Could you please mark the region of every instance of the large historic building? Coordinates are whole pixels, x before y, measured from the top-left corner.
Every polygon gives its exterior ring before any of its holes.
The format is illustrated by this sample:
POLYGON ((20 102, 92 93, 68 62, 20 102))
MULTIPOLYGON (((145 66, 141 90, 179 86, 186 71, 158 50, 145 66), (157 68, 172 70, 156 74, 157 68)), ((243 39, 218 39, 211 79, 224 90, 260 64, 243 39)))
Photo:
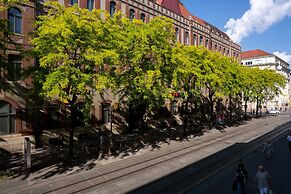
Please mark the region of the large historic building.
MULTIPOLYGON (((223 55, 239 60, 241 56, 241 47, 230 39, 229 36, 214 26, 199 18, 191 14, 183 4, 178 0, 58 0, 59 3, 69 6, 76 4, 82 8, 91 10, 96 9, 108 10, 111 15, 120 10, 126 16, 132 19, 140 19, 147 22, 156 16, 165 16, 174 19, 176 37, 177 41, 187 45, 201 45, 206 47, 210 50, 219 52, 223 55)), ((19 50, 14 45, 10 45, 7 54, 9 63, 9 67, 4 70, 1 75, 15 90, 1 90, 0 95, 0 135, 15 134, 26 134, 32 132, 35 127, 53 128, 58 127, 59 115, 56 113, 58 109, 58 105, 54 104, 47 104, 45 113, 41 109, 42 107, 36 107, 27 102, 34 100, 27 94, 25 88, 29 88, 32 83, 31 77, 23 79, 19 76, 21 71, 31 66, 36 65, 34 59, 21 59, 19 50), (43 115, 46 114, 46 122, 43 122, 43 115), (38 112, 38 114, 28 114, 32 112, 38 112)), ((19 44, 25 48, 29 47, 29 43, 30 37, 29 33, 33 31, 33 23, 35 19, 41 12, 43 5, 47 0, 41 0, 37 1, 31 0, 22 5, 17 5, 7 10, 0 13, 0 18, 5 18, 9 20, 10 24, 10 31, 14 33, 12 38, 19 44)), ((106 103, 100 102, 98 98, 94 98, 94 115, 96 119, 105 123, 109 121, 109 109, 112 104, 112 99, 108 96, 106 103)))
MULTIPOLYGON (((258 67, 261 69, 269 69, 274 70, 278 73, 282 74, 286 79, 286 83, 285 87, 281 89, 282 93, 277 96, 273 99, 268 100, 264 104, 265 110, 274 109, 282 110, 286 110, 289 106, 291 87, 290 86, 290 73, 289 64, 277 56, 273 54, 271 54, 259 49, 255 50, 245 51, 241 53, 241 63, 249 67, 258 67)), ((251 111, 256 109, 256 104, 254 103, 249 103, 248 106, 248 111, 251 112, 251 111)))

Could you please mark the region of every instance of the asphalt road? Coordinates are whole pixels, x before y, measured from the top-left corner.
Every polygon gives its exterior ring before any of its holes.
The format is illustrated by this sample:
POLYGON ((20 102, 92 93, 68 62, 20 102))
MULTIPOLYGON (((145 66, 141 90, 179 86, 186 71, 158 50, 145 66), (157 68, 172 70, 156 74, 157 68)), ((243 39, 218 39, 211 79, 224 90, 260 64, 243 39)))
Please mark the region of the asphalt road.
MULTIPOLYGON (((286 135, 284 135, 278 139, 273 140, 273 146, 274 152, 272 156, 269 160, 266 160, 262 151, 262 147, 255 150, 243 158, 246 167, 249 173, 249 183, 246 187, 246 194, 258 194, 257 183, 254 183, 253 180, 255 176, 259 165, 263 165, 272 177, 272 181, 273 189, 274 194, 291 194, 291 152, 289 152, 287 144, 286 135)), ((187 194, 229 194, 236 193, 231 190, 232 182, 237 166, 237 164, 234 164, 226 168, 214 176, 201 183, 200 185, 196 186, 187 192, 187 194)))

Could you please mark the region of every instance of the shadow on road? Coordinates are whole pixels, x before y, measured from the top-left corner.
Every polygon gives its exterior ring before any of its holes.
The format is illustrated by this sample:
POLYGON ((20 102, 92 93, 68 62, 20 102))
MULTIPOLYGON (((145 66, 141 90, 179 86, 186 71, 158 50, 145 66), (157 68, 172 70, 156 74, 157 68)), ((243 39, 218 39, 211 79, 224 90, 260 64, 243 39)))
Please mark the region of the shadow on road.
POLYGON ((189 188, 189 186, 193 187, 203 181, 207 178, 213 176, 221 170, 218 169, 224 168, 228 166, 242 158, 245 154, 257 148, 263 144, 266 140, 273 137, 281 130, 286 128, 291 125, 291 122, 287 122, 277 127, 272 131, 262 136, 255 139, 248 143, 237 143, 210 156, 195 163, 159 179, 153 182, 147 184, 130 192, 131 194, 136 193, 140 194, 145 193, 160 193, 173 194, 186 192, 189 188))

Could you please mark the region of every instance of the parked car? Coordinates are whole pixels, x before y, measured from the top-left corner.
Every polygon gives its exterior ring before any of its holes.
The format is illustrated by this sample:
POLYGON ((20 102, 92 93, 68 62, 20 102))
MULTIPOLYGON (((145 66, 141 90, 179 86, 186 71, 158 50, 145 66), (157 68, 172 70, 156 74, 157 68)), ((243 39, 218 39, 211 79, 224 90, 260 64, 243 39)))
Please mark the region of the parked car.
POLYGON ((271 109, 266 112, 269 114, 276 114, 276 115, 280 114, 280 111, 278 110, 273 110, 271 109))

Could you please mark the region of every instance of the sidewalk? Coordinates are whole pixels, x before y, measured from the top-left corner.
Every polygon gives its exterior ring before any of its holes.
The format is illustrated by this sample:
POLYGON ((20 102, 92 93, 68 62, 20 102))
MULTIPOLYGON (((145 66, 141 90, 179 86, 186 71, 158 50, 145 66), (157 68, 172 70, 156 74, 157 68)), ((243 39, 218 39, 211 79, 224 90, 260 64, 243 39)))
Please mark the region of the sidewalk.
MULTIPOLYGON (((92 161, 95 165, 92 169, 72 168, 64 172, 60 172, 56 173, 57 167, 53 166, 31 174, 27 177, 18 177, 12 180, 0 181, 0 193, 93 193, 125 193, 135 190, 144 185, 166 176, 210 156, 219 151, 226 149, 238 143, 245 144, 249 142, 256 137, 261 136, 271 131, 277 126, 287 123, 290 119, 287 115, 282 115, 275 117, 267 117, 255 119, 237 127, 226 128, 224 133, 217 130, 213 130, 199 137, 190 137, 188 141, 171 141, 167 144, 165 143, 158 145, 161 146, 153 151, 149 148, 146 150, 142 150, 133 156, 128 156, 126 159, 112 158, 105 160, 92 161), (52 172, 56 174, 47 179, 45 175, 52 172)), ((199 167, 194 165, 192 171, 199 171, 199 167)), ((151 191, 156 188, 150 187, 151 191)), ((146 189, 142 192, 146 193, 146 189)), ((220 156, 214 156, 219 158, 220 156)))

